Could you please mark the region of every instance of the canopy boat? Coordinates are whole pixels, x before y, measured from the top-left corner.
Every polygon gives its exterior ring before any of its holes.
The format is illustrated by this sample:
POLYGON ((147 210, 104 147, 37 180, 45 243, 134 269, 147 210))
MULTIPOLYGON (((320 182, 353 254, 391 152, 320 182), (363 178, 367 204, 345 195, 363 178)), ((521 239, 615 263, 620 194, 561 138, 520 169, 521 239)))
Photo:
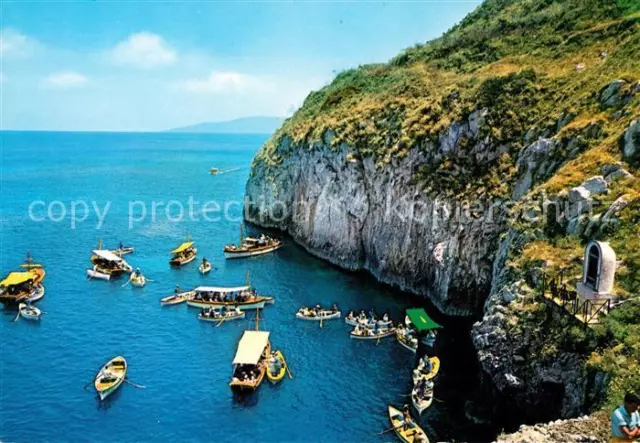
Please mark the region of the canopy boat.
POLYGON ((88 278, 93 278, 107 280, 117 277, 125 273, 130 273, 133 269, 123 258, 115 254, 112 251, 99 249, 94 251, 90 261, 94 264, 92 269, 87 269, 87 274, 88 278))
POLYGON ((242 310, 262 309, 268 300, 266 297, 260 296, 248 285, 237 287, 211 287, 201 286, 194 289, 195 294, 192 299, 186 301, 188 306, 200 308, 219 307, 227 307, 225 306, 237 307, 242 310))
POLYGON ((268 367, 266 372, 268 380, 273 384, 277 384, 285 377, 286 371, 286 363, 283 354, 278 350, 271 354, 268 367))
POLYGON ((29 253, 25 264, 19 265, 26 271, 18 271, 9 273, 5 279, 0 282, 0 302, 6 305, 15 305, 21 302, 34 302, 41 299, 44 296, 45 290, 42 282, 46 274, 42 266, 38 264, 33 264, 29 253))
POLYGON ((105 399, 119 387, 125 379, 127 370, 127 363, 123 356, 119 356, 114 358, 102 367, 96 376, 94 382, 94 386, 101 400, 105 399))
POLYGON ((296 314, 296 318, 303 320, 318 321, 323 320, 336 319, 341 317, 341 311, 334 309, 321 309, 309 308, 302 306, 296 314))
POLYGON ((420 362, 417 368, 413 372, 413 379, 414 385, 417 385, 421 379, 429 380, 435 377, 439 371, 440 365, 440 361, 438 357, 432 357, 427 359, 431 362, 431 370, 427 370, 426 364, 424 362, 424 357, 420 362))
POLYGON ((395 334, 395 328, 388 328, 372 329, 368 327, 364 326, 356 326, 354 330, 350 333, 350 337, 355 339, 368 340, 376 340, 382 338, 391 336, 395 334))
POLYGON ((210 272, 212 268, 212 266, 210 262, 205 262, 207 263, 201 263, 198 268, 199 272, 203 275, 204 275, 210 272))
POLYGON ((406 311, 405 323, 408 328, 415 329, 418 333, 420 342, 427 346, 433 346, 437 335, 437 330, 442 327, 432 319, 429 316, 423 308, 413 308, 406 311))
POLYGON ((411 331, 407 328, 398 327, 396 330, 396 336, 397 340, 400 344, 402 346, 408 350, 415 354, 417 350, 418 346, 418 340, 411 331))
POLYGON ((417 386, 412 390, 411 399, 412 397, 412 404, 420 416, 424 410, 426 410, 432 403, 434 398, 433 393, 433 383, 429 380, 422 380, 421 383, 427 384, 425 387, 417 386))
POLYGON ((29 305, 30 304, 20 303, 19 306, 19 312, 20 316, 28 320, 36 321, 40 320, 41 312, 37 307, 29 305))
POLYGON ((412 420, 405 423, 402 412, 389 404, 388 409, 388 414, 392 426, 400 440, 406 443, 429 443, 428 438, 423 430, 412 420))
POLYGON ((161 305, 165 306, 168 305, 173 305, 180 304, 190 299, 195 295, 195 291, 187 291, 183 292, 179 292, 163 298, 160 301, 161 305))
POLYGON ((176 248, 171 251, 172 257, 169 262, 173 266, 183 266, 192 261, 196 258, 197 248, 194 248, 195 242, 191 241, 186 241, 176 248))
POLYGON ((199 320, 212 322, 231 321, 245 318, 245 312, 237 308, 216 309, 212 308, 203 308, 198 316, 199 320))
POLYGON ((237 351, 233 363, 233 374, 229 385, 232 389, 243 390, 254 390, 260 385, 264 378, 270 353, 269 332, 255 330, 247 330, 244 333, 238 345, 237 351))
POLYGON ((244 237, 241 225, 240 238, 240 245, 226 245, 223 250, 226 259, 242 258, 264 254, 274 251, 282 247, 283 243, 281 240, 269 237, 263 234, 259 238, 251 237, 244 237))

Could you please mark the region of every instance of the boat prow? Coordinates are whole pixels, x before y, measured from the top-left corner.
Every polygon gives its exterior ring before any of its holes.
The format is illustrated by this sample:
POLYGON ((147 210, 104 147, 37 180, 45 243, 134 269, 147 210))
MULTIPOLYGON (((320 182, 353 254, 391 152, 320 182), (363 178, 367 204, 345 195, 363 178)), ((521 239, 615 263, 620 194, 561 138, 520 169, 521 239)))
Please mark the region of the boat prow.
POLYGON ((172 305, 180 304, 186 301, 191 299, 195 295, 195 291, 187 291, 176 294, 173 294, 163 298, 160 301, 161 305, 165 306, 172 305))

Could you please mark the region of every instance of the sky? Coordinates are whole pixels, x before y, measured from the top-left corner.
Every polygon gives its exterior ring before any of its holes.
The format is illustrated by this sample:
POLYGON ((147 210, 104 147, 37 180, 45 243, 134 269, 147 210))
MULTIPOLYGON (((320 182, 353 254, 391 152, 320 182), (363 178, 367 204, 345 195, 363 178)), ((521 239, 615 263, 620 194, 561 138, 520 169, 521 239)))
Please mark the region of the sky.
POLYGON ((475 0, 351 1, 336 0, 310 1, 92 0, 20 1, 0 0, 0 80, 1 128, 5 130, 156 131, 208 121, 220 121, 249 116, 290 116, 310 92, 328 84, 338 72, 367 63, 387 61, 404 48, 438 37, 481 3, 475 0))

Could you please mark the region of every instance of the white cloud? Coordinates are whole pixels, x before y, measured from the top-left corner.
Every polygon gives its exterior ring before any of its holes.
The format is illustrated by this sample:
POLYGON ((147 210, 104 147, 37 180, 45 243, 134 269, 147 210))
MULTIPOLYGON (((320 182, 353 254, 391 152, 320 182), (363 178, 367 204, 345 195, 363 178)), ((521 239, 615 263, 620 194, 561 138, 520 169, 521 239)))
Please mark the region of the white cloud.
POLYGON ((273 85, 269 82, 258 77, 253 76, 236 72, 224 71, 213 72, 207 77, 199 79, 188 79, 177 83, 176 88, 192 93, 220 94, 227 93, 264 92, 273 89, 273 85))
POLYGON ((9 28, 7 28, 0 31, 0 54, 4 57, 25 57, 30 55, 37 47, 37 41, 23 34, 16 30, 9 28))
POLYGON ((43 80, 42 85, 46 87, 57 88, 72 88, 79 87, 85 85, 89 80, 83 75, 73 71, 63 71, 54 73, 47 77, 43 80))
POLYGON ((161 36, 151 33, 143 32, 133 34, 123 41, 117 44, 110 52, 110 58, 115 64, 132 66, 140 68, 150 68, 171 65, 177 60, 177 53, 170 47, 166 43, 161 36))

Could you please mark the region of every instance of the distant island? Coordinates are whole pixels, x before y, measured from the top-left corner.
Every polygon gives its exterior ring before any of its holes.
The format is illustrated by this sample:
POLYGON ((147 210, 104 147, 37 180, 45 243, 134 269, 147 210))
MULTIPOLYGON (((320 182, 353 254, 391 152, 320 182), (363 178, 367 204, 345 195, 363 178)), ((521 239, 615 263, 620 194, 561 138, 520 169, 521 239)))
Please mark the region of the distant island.
POLYGON ((254 117, 248 117, 235 119, 227 121, 215 122, 205 122, 193 125, 171 129, 168 132, 193 133, 256 133, 269 134, 274 132, 283 122, 285 118, 268 116, 258 116, 254 117))

